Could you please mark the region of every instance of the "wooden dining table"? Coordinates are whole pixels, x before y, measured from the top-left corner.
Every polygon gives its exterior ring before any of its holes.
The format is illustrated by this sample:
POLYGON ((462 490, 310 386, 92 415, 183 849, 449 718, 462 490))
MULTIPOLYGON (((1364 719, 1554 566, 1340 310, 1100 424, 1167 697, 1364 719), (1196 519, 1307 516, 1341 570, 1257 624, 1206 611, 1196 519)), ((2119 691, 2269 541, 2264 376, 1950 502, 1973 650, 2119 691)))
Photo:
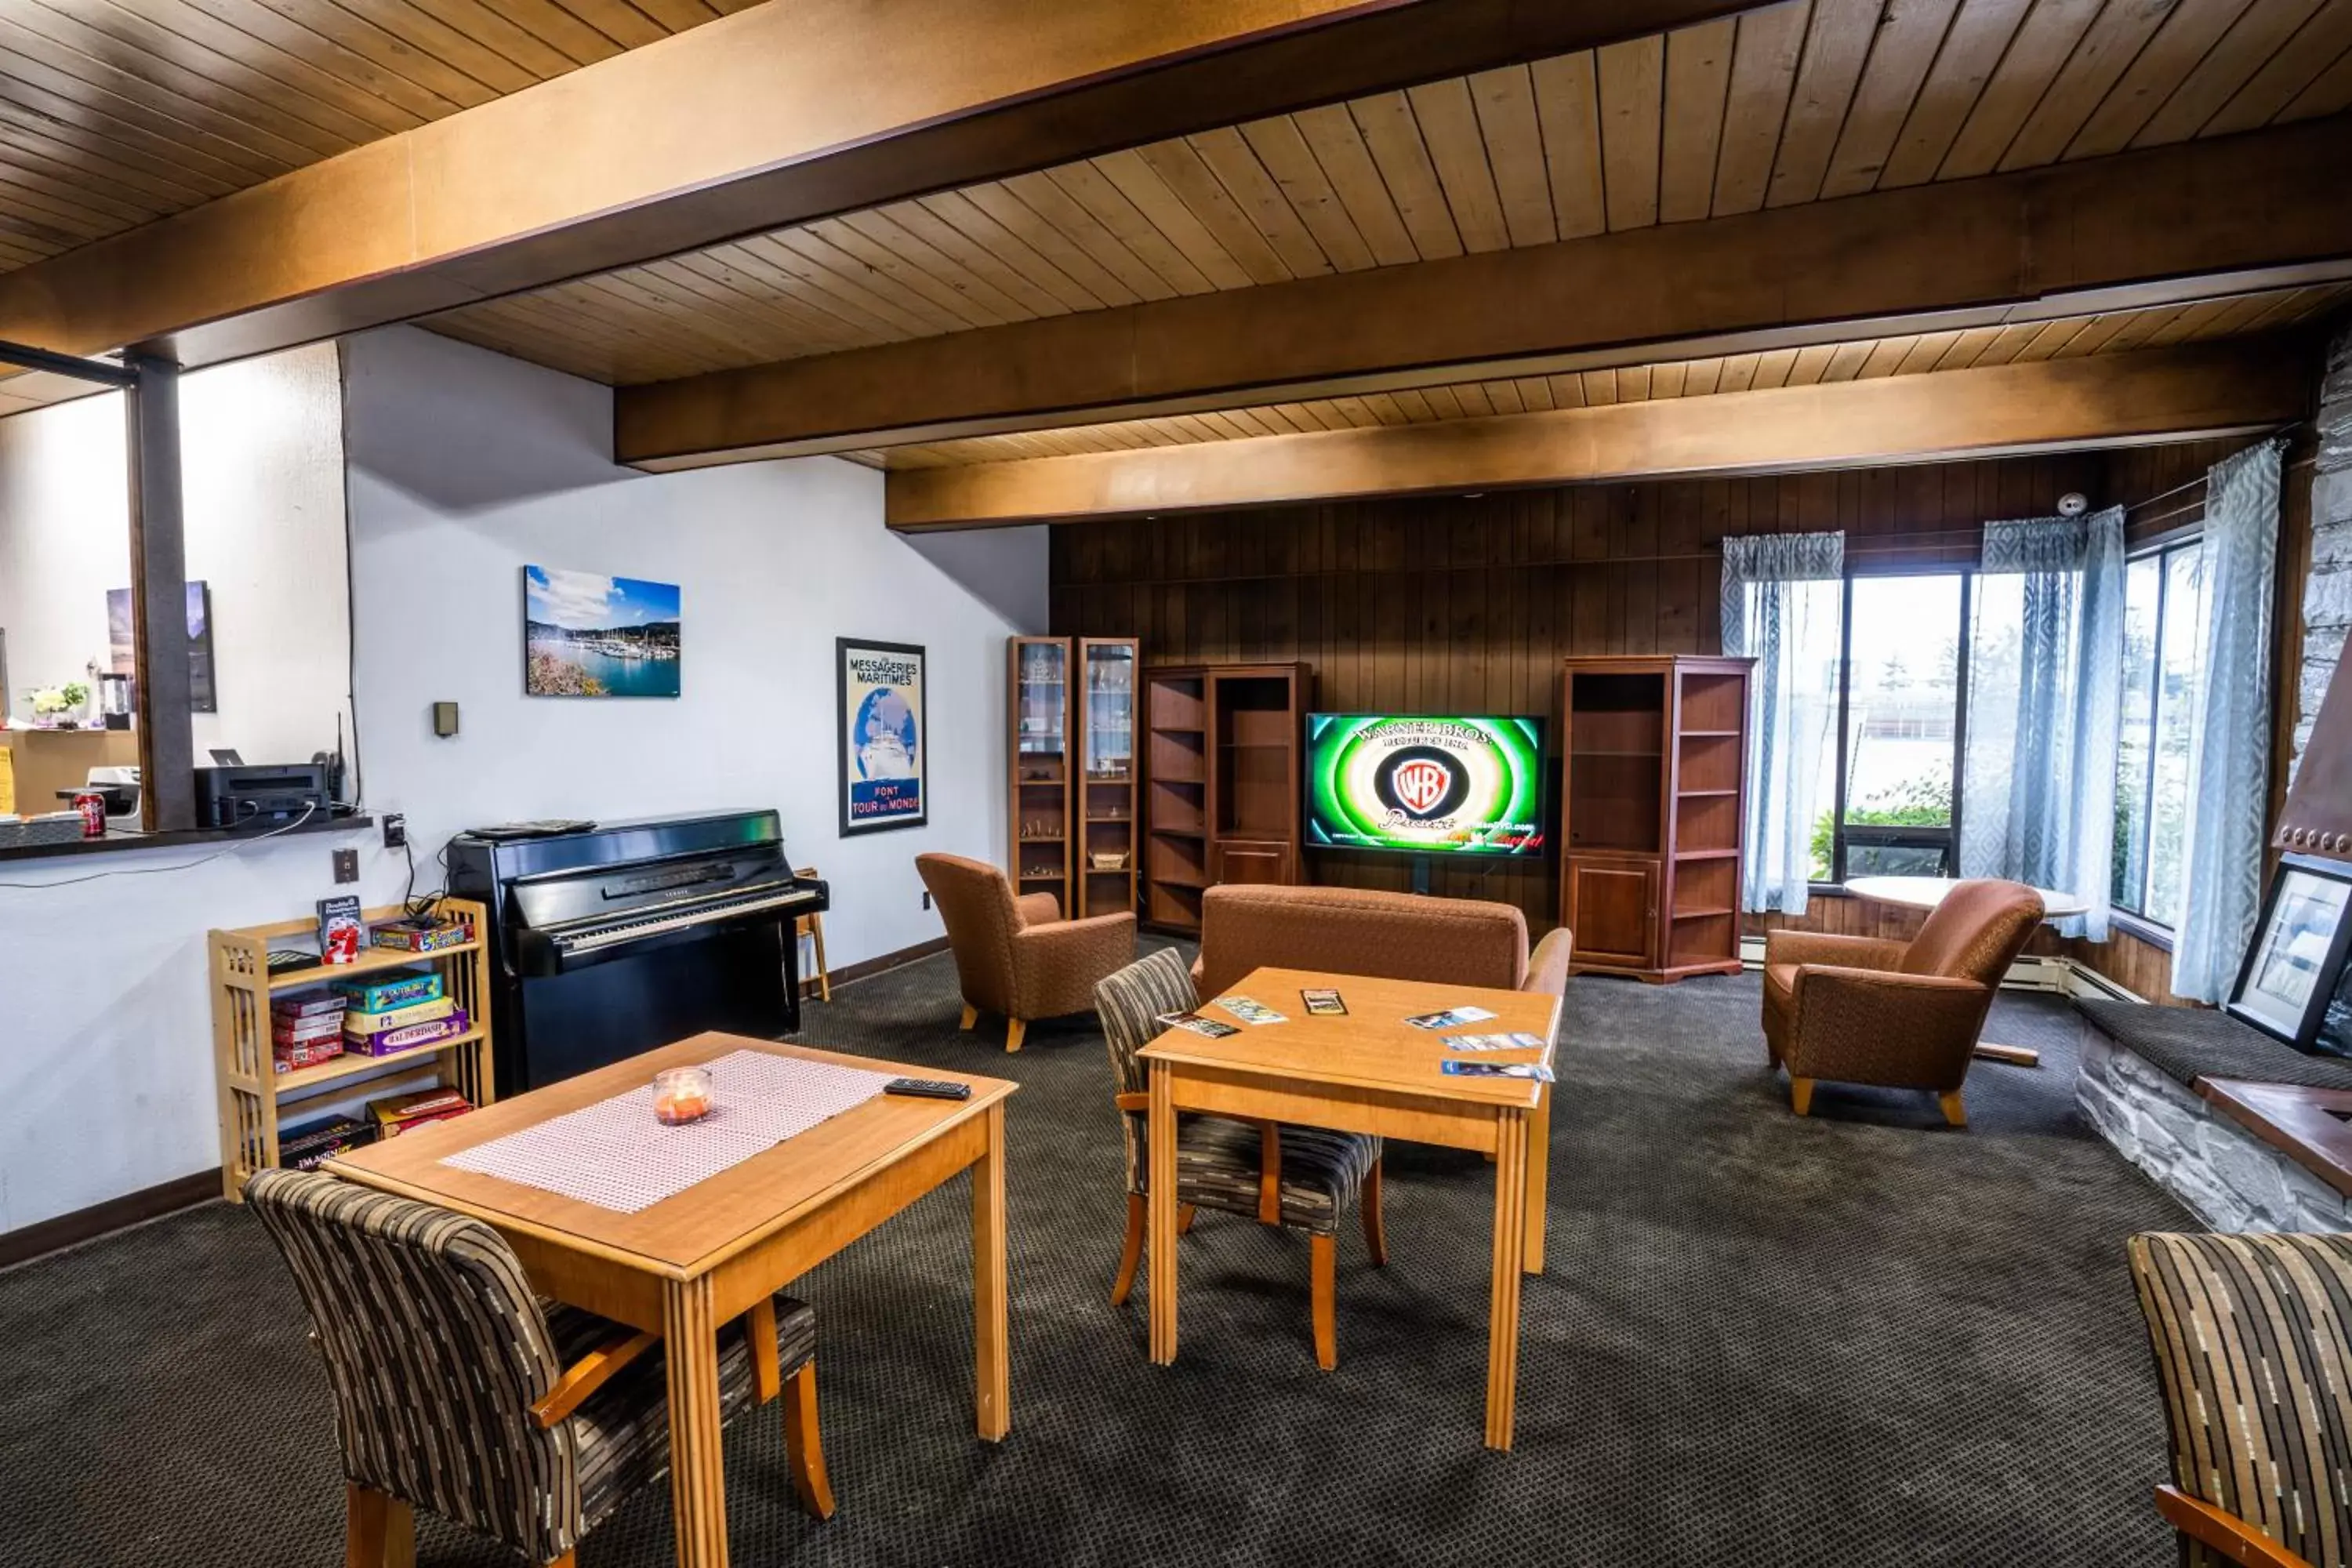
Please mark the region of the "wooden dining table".
POLYGON ((1485 1439, 1488 1447, 1507 1451, 1513 1440, 1522 1275, 1542 1272, 1551 1086, 1533 1079, 1450 1075, 1442 1067, 1446 1060, 1551 1063, 1560 998, 1548 994, 1260 967, 1226 993, 1258 1002, 1284 1016, 1283 1023, 1249 1026, 1208 1002, 1203 1016, 1235 1024, 1238 1032, 1217 1039, 1171 1027, 1139 1053, 1149 1068, 1150 1333, 1151 1361, 1170 1364, 1177 1355, 1177 1115, 1191 1111, 1326 1128, 1486 1152, 1496 1163, 1485 1439), (1542 1047, 1488 1053, 1454 1052, 1444 1035, 1526 1033, 1541 1038, 1542 1047), (1433 1032, 1404 1020, 1459 1006, 1482 1007, 1494 1016, 1433 1032), (1347 1009, 1345 1016, 1309 1016, 1300 993, 1312 989, 1337 989, 1347 1009))
POLYGON ((729 1562, 719 1421, 718 1331, 919 1197, 971 1170, 976 1426, 981 1438, 996 1442, 1010 1430, 1003 1106, 1015 1083, 711 1032, 340 1156, 322 1167, 337 1176, 481 1218, 509 1242, 540 1293, 665 1338, 677 1553, 679 1568, 724 1568, 729 1562), (707 1062, 745 1049, 902 1076, 962 1080, 972 1091, 963 1101, 878 1095, 636 1213, 623 1213, 551 1191, 443 1164, 447 1157, 646 1085, 659 1070, 707 1062))

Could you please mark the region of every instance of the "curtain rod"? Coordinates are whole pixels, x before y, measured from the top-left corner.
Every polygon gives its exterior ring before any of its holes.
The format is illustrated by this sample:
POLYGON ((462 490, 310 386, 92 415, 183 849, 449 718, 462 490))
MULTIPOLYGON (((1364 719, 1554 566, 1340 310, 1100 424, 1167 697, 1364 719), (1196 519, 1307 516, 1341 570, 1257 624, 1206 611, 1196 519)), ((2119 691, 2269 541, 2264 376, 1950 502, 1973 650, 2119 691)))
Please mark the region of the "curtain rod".
MULTIPOLYGON (((2163 491, 2126 505, 2126 513, 2135 512, 2209 482, 2210 470, 2163 491)), ((2294 433, 2302 427, 2298 422, 2273 430, 2261 439, 2284 445, 2294 433)), ((2293 467, 2305 466, 2300 462, 2293 467)))

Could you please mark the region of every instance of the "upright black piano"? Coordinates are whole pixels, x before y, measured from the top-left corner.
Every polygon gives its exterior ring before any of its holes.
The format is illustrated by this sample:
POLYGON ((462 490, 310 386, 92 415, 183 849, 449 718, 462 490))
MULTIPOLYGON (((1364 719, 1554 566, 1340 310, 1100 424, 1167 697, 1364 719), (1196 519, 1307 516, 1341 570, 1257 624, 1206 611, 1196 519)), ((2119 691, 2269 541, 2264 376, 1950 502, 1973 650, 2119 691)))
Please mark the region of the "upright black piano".
POLYGON ((450 891, 489 906, 497 1088, 502 1096, 547 1084, 709 1029, 771 1037, 799 1028, 798 942, 791 938, 794 920, 829 907, 825 883, 793 875, 777 812, 759 809, 624 821, 552 836, 517 837, 459 833, 446 849, 450 891))

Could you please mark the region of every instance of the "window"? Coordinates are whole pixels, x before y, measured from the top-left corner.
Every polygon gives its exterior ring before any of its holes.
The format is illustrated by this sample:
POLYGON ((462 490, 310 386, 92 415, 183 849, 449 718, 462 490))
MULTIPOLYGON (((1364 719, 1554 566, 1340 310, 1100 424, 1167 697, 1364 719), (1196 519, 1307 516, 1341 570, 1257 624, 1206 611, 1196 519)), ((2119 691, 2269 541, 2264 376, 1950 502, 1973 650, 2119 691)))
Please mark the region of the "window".
POLYGON ((2138 556, 2126 568, 2123 711, 2118 749, 2113 897, 2116 907, 2168 928, 2178 924, 2182 910, 2193 711, 2203 665, 2204 585, 2200 548, 2193 539, 2138 556))
POLYGON ((1814 879, 1841 881, 1866 875, 1948 875, 1953 859, 1955 777, 1960 746, 1961 680, 1970 580, 1966 574, 1948 573, 1924 575, 1867 576, 1848 579, 1841 750, 1833 799, 1816 825, 1812 843, 1814 879))

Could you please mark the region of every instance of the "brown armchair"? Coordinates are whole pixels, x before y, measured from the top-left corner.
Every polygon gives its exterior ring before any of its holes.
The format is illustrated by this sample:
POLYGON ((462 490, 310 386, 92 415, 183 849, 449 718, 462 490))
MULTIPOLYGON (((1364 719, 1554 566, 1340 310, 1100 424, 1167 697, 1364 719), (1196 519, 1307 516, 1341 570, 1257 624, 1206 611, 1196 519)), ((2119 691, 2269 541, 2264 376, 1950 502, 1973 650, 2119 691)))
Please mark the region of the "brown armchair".
POLYGON ((955 960, 964 1005, 960 1027, 970 1030, 982 1012, 1006 1017, 1006 1051, 1018 1051, 1028 1022, 1092 1009, 1096 984, 1134 957, 1135 916, 1129 912, 1064 921, 1054 895, 1043 892, 1017 898, 1001 868, 951 854, 925 854, 916 857, 919 874, 939 908, 955 960))
POLYGON ((1961 1089, 1980 1029, 1999 983, 2043 916, 2042 900, 2032 889, 2011 882, 1977 879, 1956 885, 1911 942, 1775 931, 1767 937, 1762 1015, 1769 1060, 1790 1072, 1791 1110, 1808 1114, 1814 1083, 1818 1079, 1927 1089, 1936 1095, 1950 1125, 1967 1125, 1961 1089))

